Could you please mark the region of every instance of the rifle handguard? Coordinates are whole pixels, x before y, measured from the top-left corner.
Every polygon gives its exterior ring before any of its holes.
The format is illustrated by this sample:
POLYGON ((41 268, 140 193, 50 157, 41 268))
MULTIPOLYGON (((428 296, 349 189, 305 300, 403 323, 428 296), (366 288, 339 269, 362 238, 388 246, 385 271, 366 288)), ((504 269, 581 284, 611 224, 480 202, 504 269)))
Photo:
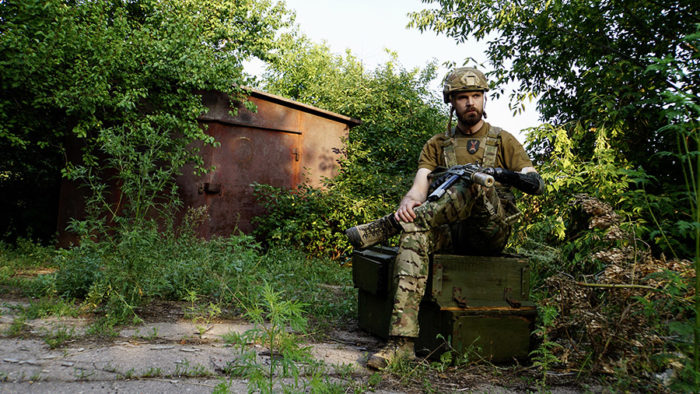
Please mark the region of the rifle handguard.
POLYGON ((483 171, 490 174, 498 181, 498 182, 512 186, 528 194, 541 195, 544 191, 544 182, 537 172, 520 173, 501 168, 488 168, 483 171))
POLYGON ((495 182, 494 177, 488 174, 481 172, 482 168, 475 164, 464 165, 451 167, 448 171, 431 184, 431 189, 434 189, 427 198, 428 201, 435 201, 442 197, 448 188, 449 188, 460 179, 488 187, 492 187, 495 182))

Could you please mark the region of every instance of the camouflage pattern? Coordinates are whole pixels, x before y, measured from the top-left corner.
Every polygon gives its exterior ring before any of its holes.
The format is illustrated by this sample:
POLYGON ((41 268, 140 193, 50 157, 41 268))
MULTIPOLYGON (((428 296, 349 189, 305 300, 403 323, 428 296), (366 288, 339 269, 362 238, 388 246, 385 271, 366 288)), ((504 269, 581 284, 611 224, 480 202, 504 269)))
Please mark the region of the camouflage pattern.
POLYGON ((488 91, 488 83, 484 74, 480 71, 472 67, 460 67, 451 71, 445 78, 443 89, 443 98, 445 103, 449 103, 451 94, 456 92, 473 91, 488 91))
POLYGON ((425 203, 415 209, 417 216, 413 223, 400 223, 404 229, 395 263, 394 279, 396 291, 391 319, 390 336, 417 337, 419 332, 418 319, 419 305, 425 292, 429 266, 429 254, 438 251, 451 251, 460 250, 466 246, 471 254, 497 254, 503 249, 510 233, 510 227, 504 220, 505 214, 495 189, 458 182, 446 192, 444 196, 437 201, 425 203), (476 238, 464 240, 463 236, 476 238))

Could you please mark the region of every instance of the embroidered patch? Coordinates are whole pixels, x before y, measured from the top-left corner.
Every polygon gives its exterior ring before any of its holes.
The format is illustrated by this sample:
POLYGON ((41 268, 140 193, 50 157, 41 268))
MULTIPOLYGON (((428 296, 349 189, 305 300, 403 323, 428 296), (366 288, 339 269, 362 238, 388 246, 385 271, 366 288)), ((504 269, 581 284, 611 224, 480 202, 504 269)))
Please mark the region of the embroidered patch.
POLYGON ((481 141, 477 139, 472 139, 467 141, 467 147, 466 145, 467 150, 470 154, 474 154, 478 151, 480 144, 481 141))

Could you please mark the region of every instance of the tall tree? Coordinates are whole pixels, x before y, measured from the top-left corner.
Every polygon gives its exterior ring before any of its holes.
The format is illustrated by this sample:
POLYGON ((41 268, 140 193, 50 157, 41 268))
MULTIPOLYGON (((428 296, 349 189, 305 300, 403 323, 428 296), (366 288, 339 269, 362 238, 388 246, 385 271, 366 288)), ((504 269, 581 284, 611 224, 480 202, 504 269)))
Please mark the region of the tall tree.
MULTIPOLYGON (((142 215, 153 203, 155 194, 172 188, 173 175, 187 162, 198 159, 191 148, 194 141, 211 142, 195 120, 205 110, 196 91, 219 90, 241 96, 240 86, 248 82, 241 63, 252 57, 267 59, 276 46, 276 31, 290 22, 283 5, 266 0, 99 0, 79 1, 57 0, 0 1, 0 145, 0 193, 15 204, 3 205, 1 217, 10 217, 17 211, 29 209, 17 205, 43 193, 43 181, 56 183, 61 173, 90 182, 97 193, 106 179, 97 179, 97 167, 105 165, 111 169, 128 198, 129 215, 142 215), (82 161, 70 163, 65 160, 66 146, 82 146, 82 161), (18 194, 17 184, 29 184, 38 174, 44 174, 26 194, 18 194), (43 162, 34 161, 35 156, 45 158, 43 162)), ((5 233, 11 223, 3 223, 0 233, 5 233)))
MULTIPOLYGON (((538 107, 544 119, 558 125, 584 122, 588 131, 605 125, 614 131, 611 142, 634 164, 643 165, 654 173, 673 176, 678 171, 669 171, 670 166, 663 161, 649 162, 650 155, 675 146, 675 140, 658 131, 665 124, 663 91, 676 89, 694 92, 697 100, 698 86, 691 73, 684 76, 672 76, 659 70, 650 70, 656 59, 670 57, 686 64, 688 69, 698 69, 698 60, 692 56, 698 50, 683 38, 694 32, 700 20, 700 6, 693 0, 550 0, 545 2, 533 0, 516 1, 498 0, 422 0, 437 7, 413 13, 411 25, 422 30, 431 29, 463 42, 473 38, 488 40, 487 56, 493 68, 496 87, 515 80, 520 82, 514 93, 514 102, 530 95, 538 96, 538 107)), ((590 132, 577 137, 581 150, 592 154, 596 137, 590 132)), ((532 152, 548 152, 553 143, 545 139, 536 142, 532 152)))
POLYGON ((366 70, 361 61, 348 52, 343 55, 333 54, 325 44, 316 44, 303 37, 289 37, 280 55, 269 66, 263 78, 266 90, 312 105, 360 119, 364 124, 352 129, 349 137, 351 143, 359 143, 363 149, 370 148, 367 159, 380 165, 382 172, 402 176, 414 170, 423 142, 432 135, 444 129, 446 122, 446 108, 430 91, 429 84, 436 76, 436 66, 428 63, 425 68, 408 70, 399 64, 394 53, 388 52, 390 60, 372 70, 366 70))

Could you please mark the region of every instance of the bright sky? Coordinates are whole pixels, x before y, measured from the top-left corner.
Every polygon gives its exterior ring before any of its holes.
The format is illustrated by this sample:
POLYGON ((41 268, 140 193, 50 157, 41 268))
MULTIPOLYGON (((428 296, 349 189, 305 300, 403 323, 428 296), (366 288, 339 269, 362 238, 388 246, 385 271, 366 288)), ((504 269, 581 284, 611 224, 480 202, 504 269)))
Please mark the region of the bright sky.
MULTIPOLYGON (((473 42, 468 44, 457 45, 452 39, 431 32, 421 33, 416 29, 406 29, 409 20, 407 13, 428 7, 419 0, 286 0, 287 8, 296 11, 296 22, 303 33, 316 42, 325 41, 333 52, 341 54, 348 48, 369 70, 389 59, 386 49, 396 52, 400 63, 409 70, 415 67, 423 68, 431 59, 437 59, 439 65, 447 61, 452 61, 461 66, 468 57, 485 64, 486 58, 483 51, 485 44, 473 42)), ((526 103, 526 111, 515 117, 508 108, 508 89, 506 94, 497 100, 488 100, 486 108, 489 122, 512 132, 523 143, 524 137, 519 130, 538 125, 538 114, 535 108, 535 103, 526 103)), ((434 90, 436 95, 441 96, 440 81, 435 81, 434 90)), ((439 72, 440 79, 446 74, 447 69, 441 68, 439 72)))

